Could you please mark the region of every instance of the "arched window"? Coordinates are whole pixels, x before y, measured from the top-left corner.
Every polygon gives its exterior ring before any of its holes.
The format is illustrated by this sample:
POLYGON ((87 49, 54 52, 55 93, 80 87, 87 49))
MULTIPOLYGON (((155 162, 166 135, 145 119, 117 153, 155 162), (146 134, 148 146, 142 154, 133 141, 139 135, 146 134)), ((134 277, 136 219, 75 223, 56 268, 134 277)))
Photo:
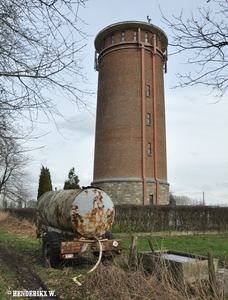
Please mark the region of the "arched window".
POLYGON ((121 34, 121 41, 125 41, 125 31, 122 31, 121 34))
POLYGON ((146 96, 149 97, 150 97, 151 93, 150 89, 150 85, 147 85, 146 88, 146 96))
POLYGON ((147 125, 150 126, 151 124, 151 114, 149 113, 147 113, 147 125))
POLYGON ((148 142, 147 153, 147 155, 151 156, 152 152, 151 144, 152 143, 148 142))
POLYGON ((149 41, 148 34, 149 33, 145 32, 145 43, 148 43, 149 41))

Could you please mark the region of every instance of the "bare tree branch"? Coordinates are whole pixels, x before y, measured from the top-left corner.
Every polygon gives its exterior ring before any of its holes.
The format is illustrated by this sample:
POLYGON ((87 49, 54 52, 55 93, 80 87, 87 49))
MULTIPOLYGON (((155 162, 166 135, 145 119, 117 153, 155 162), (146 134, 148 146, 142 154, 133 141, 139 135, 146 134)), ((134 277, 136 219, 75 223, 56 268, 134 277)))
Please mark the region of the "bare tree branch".
POLYGON ((228 86, 228 74, 227 70, 228 58, 227 50, 228 42, 227 24, 228 16, 228 2, 225 0, 214 0, 204 6, 198 9, 197 18, 192 12, 188 18, 184 18, 184 14, 183 10, 177 18, 175 15, 171 21, 163 15, 162 16, 165 23, 172 31, 170 46, 176 50, 170 55, 177 55, 185 51, 188 57, 186 62, 189 66, 193 65, 195 69, 187 74, 177 74, 180 83, 173 88, 199 85, 203 85, 210 88, 212 93, 219 99, 226 93, 228 86), (210 6, 213 1, 217 6, 217 11, 213 12, 210 6))
POLYGON ((6 113, 13 114, 12 109, 16 114, 27 115, 34 121, 33 115, 43 111, 51 120, 55 114, 62 115, 55 106, 54 99, 49 96, 51 91, 52 95, 64 95, 64 97, 81 107, 85 107, 89 104, 83 99, 83 94, 90 94, 83 86, 81 89, 82 83, 87 81, 83 74, 83 69, 81 65, 82 59, 82 50, 85 46, 86 35, 78 25, 84 26, 84 23, 78 18, 77 14, 80 6, 84 6, 84 1, 67 1, 63 0, 51 1, 32 0, 28 1, 22 0, 2 0, 0 5, 0 109, 6 113))

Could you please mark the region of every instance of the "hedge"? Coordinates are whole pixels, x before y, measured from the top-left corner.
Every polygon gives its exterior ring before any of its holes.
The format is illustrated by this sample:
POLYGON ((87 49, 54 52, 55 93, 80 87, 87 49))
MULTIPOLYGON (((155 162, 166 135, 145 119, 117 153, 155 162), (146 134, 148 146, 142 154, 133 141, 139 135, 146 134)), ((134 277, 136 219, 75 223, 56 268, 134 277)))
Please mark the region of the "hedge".
MULTIPOLYGON (((228 207, 193 206, 153 206, 131 205, 115 205, 115 219, 112 230, 119 233, 130 232, 152 232, 172 230, 183 231, 204 231, 213 230, 224 231, 228 230, 228 207)), ((35 222, 35 208, 21 208, 19 209, 7 209, 11 214, 15 214, 19 217, 27 219, 31 222, 35 222)))

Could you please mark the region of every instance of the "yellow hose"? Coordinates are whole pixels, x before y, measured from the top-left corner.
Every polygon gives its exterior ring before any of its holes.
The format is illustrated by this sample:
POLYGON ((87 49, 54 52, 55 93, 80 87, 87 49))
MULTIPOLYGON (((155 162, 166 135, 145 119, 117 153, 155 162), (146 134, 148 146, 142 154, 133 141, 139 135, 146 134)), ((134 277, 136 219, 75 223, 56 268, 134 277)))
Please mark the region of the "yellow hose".
MULTIPOLYGON (((99 247, 99 256, 97 261, 93 268, 88 271, 87 274, 90 273, 92 273, 98 266, 101 260, 102 256, 102 245, 99 239, 95 236, 93 237, 97 240, 99 247)), ((78 278, 82 277, 84 275, 81 274, 79 275, 74 277, 73 280, 78 286, 79 286, 83 285, 78 281, 78 278)))

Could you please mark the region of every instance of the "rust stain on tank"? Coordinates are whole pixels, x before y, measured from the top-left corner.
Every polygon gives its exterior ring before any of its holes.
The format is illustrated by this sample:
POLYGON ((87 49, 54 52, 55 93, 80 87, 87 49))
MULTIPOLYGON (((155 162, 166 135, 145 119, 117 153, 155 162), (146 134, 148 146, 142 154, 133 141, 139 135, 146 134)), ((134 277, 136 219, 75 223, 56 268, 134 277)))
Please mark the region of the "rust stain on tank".
POLYGON ((81 215, 79 214, 78 213, 78 206, 76 205, 72 205, 71 208, 72 211, 71 220, 73 223, 76 229, 78 229, 80 226, 84 221, 81 215))
POLYGON ((95 195, 93 199, 93 207, 91 211, 87 213, 83 216, 78 213, 78 206, 73 205, 71 208, 72 210, 72 214, 71 219, 74 225, 76 230, 82 235, 88 235, 88 232, 93 232, 93 235, 100 235, 100 232, 105 232, 109 229, 113 222, 114 216, 114 212, 109 209, 105 212, 105 206, 104 206, 102 193, 99 191, 97 194, 97 190, 94 190, 95 195))

